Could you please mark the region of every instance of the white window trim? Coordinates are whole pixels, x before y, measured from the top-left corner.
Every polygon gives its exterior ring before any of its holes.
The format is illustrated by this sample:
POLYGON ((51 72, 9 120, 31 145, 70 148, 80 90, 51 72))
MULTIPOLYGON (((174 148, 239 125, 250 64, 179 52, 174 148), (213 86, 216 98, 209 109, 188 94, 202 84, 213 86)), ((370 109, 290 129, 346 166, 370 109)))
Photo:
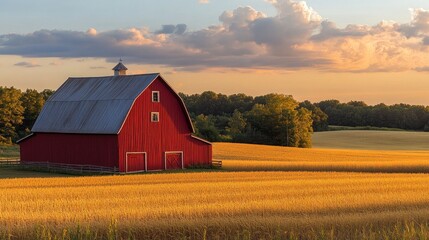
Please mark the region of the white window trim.
POLYGON ((184 167, 184 156, 183 151, 166 151, 164 154, 164 166, 166 171, 167 169, 166 161, 167 155, 168 154, 173 154, 177 153, 175 154, 180 153, 181 155, 181 157, 182 169, 186 169, 184 167))
POLYGON ((147 152, 126 152, 126 156, 125 169, 125 173, 132 173, 143 172, 147 172, 147 152), (128 156, 132 154, 143 154, 144 156, 144 161, 145 169, 140 171, 128 171, 128 156))
POLYGON ((151 112, 150 118, 151 120, 151 122, 159 122, 160 120, 159 112, 151 112), (157 120, 159 121, 154 121, 153 118, 154 115, 157 115, 157 120))
POLYGON ((158 91, 152 91, 152 102, 160 102, 160 92, 158 91), (154 93, 157 93, 158 97, 158 101, 154 101, 154 93))

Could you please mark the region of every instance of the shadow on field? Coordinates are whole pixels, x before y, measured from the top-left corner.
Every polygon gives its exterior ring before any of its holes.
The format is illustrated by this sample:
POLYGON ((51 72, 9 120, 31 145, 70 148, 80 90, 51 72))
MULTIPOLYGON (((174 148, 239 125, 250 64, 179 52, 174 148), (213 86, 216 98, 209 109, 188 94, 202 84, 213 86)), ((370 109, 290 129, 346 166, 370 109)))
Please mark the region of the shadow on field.
POLYGON ((17 178, 39 178, 60 177, 71 177, 72 175, 61 174, 57 173, 41 172, 32 171, 16 169, 12 168, 0 168, 0 179, 17 178))

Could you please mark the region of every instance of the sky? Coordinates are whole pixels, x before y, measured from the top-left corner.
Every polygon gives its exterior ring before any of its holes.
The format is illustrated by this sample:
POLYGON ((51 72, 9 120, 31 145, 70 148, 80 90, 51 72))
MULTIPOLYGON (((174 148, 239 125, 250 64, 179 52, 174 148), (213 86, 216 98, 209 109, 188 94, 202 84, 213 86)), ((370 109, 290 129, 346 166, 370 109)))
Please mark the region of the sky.
POLYGON ((384 103, 388 104, 403 103, 429 105, 429 1, 417 0, 311 0, 305 1, 283 0, 183 0, 179 1, 163 0, 135 0, 113 1, 107 0, 75 1, 41 0, 0 0, 0 86, 12 86, 22 89, 56 89, 70 76, 104 76, 113 74, 111 69, 121 57, 129 70, 128 74, 160 72, 177 91, 191 94, 209 90, 226 94, 243 93, 254 96, 275 93, 292 94, 298 101, 309 100, 314 102, 329 99, 337 99, 341 101, 362 100, 370 104, 384 103))

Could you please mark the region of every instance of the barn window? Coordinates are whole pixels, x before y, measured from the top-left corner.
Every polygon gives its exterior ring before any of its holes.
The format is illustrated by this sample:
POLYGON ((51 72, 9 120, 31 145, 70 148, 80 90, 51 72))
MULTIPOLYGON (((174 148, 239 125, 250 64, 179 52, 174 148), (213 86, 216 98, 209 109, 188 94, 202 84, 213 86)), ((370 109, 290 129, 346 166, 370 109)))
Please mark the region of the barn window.
POLYGON ((159 122, 159 112, 151 112, 151 122, 159 122))
POLYGON ((152 91, 152 102, 160 102, 159 93, 159 91, 152 91))

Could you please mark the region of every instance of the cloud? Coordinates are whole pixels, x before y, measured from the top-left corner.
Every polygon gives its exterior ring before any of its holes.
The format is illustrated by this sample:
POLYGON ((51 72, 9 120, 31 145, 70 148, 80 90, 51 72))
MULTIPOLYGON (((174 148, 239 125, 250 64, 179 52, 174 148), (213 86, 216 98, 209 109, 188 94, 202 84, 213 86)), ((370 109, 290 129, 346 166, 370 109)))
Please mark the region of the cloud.
POLYGON ((201 4, 207 4, 211 1, 207 0, 199 0, 197 1, 201 4))
POLYGON ((93 36, 97 35, 97 30, 95 28, 92 28, 88 29, 86 33, 89 35, 93 36))
POLYGON ((161 30, 156 31, 155 33, 158 34, 180 34, 178 35, 184 34, 187 28, 187 25, 185 24, 179 24, 175 25, 163 25, 161 30))
POLYGON ((422 9, 412 9, 412 21, 404 24, 383 21, 374 26, 352 24, 342 28, 337 27, 334 22, 326 20, 304 2, 289 0, 267 0, 278 12, 273 16, 269 16, 249 6, 241 7, 231 11, 224 11, 219 18, 219 24, 195 31, 188 31, 185 24, 163 25, 159 31, 151 31, 146 28, 136 28, 105 31, 98 31, 92 28, 85 32, 60 30, 41 30, 26 34, 12 34, 0 35, 0 54, 18 55, 26 57, 52 57, 81 59, 90 58, 103 58, 109 61, 116 62, 119 56, 126 58, 129 63, 162 65, 171 67, 178 71, 200 71, 210 68, 235 70, 240 69, 263 69, 283 71, 310 68, 325 71, 376 72, 417 70, 425 67, 429 61, 429 12, 422 9))
POLYGON ((60 61, 52 61, 54 62, 50 62, 49 65, 54 66, 58 66, 64 64, 60 61))
POLYGON ((422 66, 424 67, 419 67, 415 68, 416 71, 421 72, 429 72, 429 66, 422 66))
POLYGON ((33 62, 28 62, 22 61, 24 62, 19 62, 14 64, 14 66, 24 67, 29 68, 39 67, 42 66, 38 64, 33 62))
POLYGON ((320 28, 320 32, 317 34, 312 36, 311 40, 322 41, 327 40, 332 38, 347 37, 354 36, 359 37, 364 36, 370 33, 370 29, 368 26, 358 25, 348 25, 346 28, 342 29, 337 28, 336 24, 333 22, 326 20, 322 22, 321 23, 320 28))
POLYGON ((412 19, 411 23, 401 25, 399 29, 405 36, 410 37, 423 36, 427 36, 429 33, 429 11, 420 8, 418 9, 410 9, 412 15, 412 19))
POLYGON ((427 36, 423 38, 423 44, 425 45, 429 45, 429 36, 427 36))

